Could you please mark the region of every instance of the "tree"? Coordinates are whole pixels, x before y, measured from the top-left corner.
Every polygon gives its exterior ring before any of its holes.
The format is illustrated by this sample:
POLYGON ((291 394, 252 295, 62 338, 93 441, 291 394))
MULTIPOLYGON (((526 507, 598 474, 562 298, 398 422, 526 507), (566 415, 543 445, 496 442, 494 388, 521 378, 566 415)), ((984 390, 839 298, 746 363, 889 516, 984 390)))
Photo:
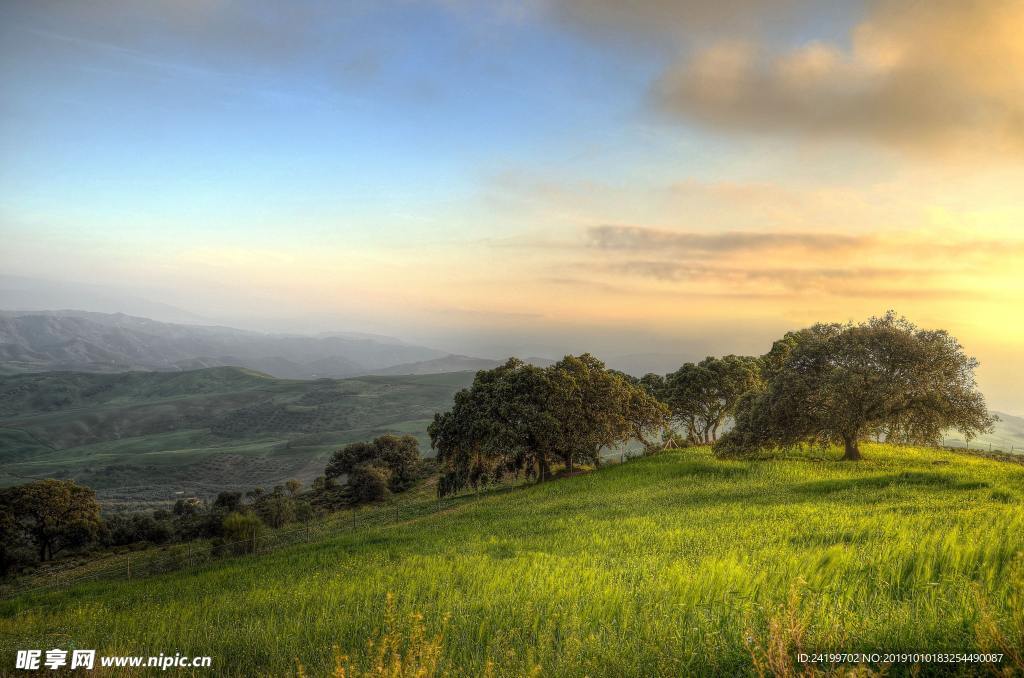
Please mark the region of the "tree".
POLYGON ((348 484, 352 492, 353 497, 356 502, 370 502, 384 500, 389 492, 388 487, 391 474, 384 468, 369 464, 359 464, 349 472, 348 484))
POLYGON ((84 545, 95 540, 103 527, 99 506, 91 489, 77 484, 72 481, 47 479, 0 490, 0 503, 10 522, 8 531, 17 539, 22 538, 34 544, 41 561, 51 560, 57 553, 68 547, 84 545))
POLYGON ((360 471, 363 475, 358 482, 373 482, 382 477, 387 491, 400 492, 409 488, 421 475, 420 457, 417 439, 410 435, 398 436, 386 433, 370 442, 358 442, 350 444, 334 453, 325 470, 325 477, 328 482, 341 476, 347 476, 347 484, 354 489, 353 475, 357 469, 373 467, 381 473, 374 473, 372 481, 366 479, 367 470, 360 471))
POLYGON ((402 492, 415 482, 419 475, 420 454, 416 438, 410 435, 397 436, 392 434, 386 434, 376 438, 373 442, 376 452, 377 465, 387 469, 390 473, 388 484, 391 492, 402 492))
POLYGON ((175 503, 173 509, 174 516, 185 517, 195 515, 203 509, 203 501, 195 496, 190 498, 178 499, 175 503))
POLYGON ((442 473, 437 490, 442 496, 466 487, 476 488, 498 480, 507 472, 525 472, 528 476, 543 479, 550 475, 550 442, 557 423, 547 407, 548 387, 544 370, 513 358, 497 368, 478 371, 471 386, 456 393, 452 410, 436 414, 428 430, 442 473))
POLYGON ((377 450, 372 442, 355 442, 347 445, 333 454, 325 470, 325 476, 329 479, 334 479, 347 474, 357 465, 367 462, 377 456, 377 450))
POLYGON ((507 473, 522 473, 541 482, 551 476, 551 464, 561 461, 570 471, 577 462, 598 462, 601 448, 619 443, 663 425, 668 411, 633 380, 609 370, 595 357, 586 354, 576 357, 571 355, 543 370, 513 358, 497 368, 478 372, 471 387, 457 393, 451 411, 436 414, 429 431, 442 473, 438 491, 442 494, 495 481, 507 473))
POLYGON ((966 355, 956 339, 943 330, 923 330, 891 312, 860 324, 823 324, 789 335, 773 347, 772 365, 765 390, 744 398, 738 409, 735 429, 723 437, 716 449, 720 454, 739 454, 804 442, 843 444, 845 460, 861 460, 859 440, 883 431, 891 441, 912 443, 936 443, 945 429, 955 428, 968 438, 991 429, 994 419, 987 412, 983 395, 976 388, 974 374, 978 361, 966 355))
POLYGON ((273 528, 279 528, 286 524, 295 520, 295 502, 291 497, 285 496, 283 492, 275 492, 261 500, 257 506, 256 510, 261 519, 269 526, 273 528))
POLYGON ((242 496, 241 492, 222 491, 217 496, 213 504, 214 508, 230 513, 239 510, 242 504, 242 496))
POLYGON ((649 430, 660 427, 667 420, 667 410, 644 390, 635 379, 626 379, 619 373, 606 369, 604 363, 589 354, 578 356, 567 356, 547 369, 551 393, 548 401, 559 424, 554 450, 555 456, 571 471, 575 462, 599 464, 601 449, 625 442, 633 438, 642 438, 649 430))
POLYGON ((17 544, 18 532, 12 508, 2 501, 4 495, 0 495, 0 576, 6 576, 17 561, 15 554, 17 544))
POLYGON ((696 443, 714 443, 717 439, 718 431, 728 417, 732 416, 742 395, 760 386, 762 367, 758 358, 730 355, 721 358, 709 357, 696 364, 688 363, 666 377, 661 387, 662 397, 671 409, 674 419, 685 427, 689 438, 696 443))

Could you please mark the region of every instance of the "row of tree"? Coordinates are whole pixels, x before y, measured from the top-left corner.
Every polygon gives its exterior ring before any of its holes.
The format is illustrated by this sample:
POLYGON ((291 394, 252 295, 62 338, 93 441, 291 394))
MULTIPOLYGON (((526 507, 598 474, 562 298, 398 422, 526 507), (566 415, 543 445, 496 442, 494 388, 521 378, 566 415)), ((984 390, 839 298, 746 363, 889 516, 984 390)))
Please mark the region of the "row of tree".
POLYGON ((944 330, 923 330, 891 312, 859 324, 820 324, 784 335, 766 355, 710 357, 666 375, 649 374, 639 379, 608 369, 592 355, 570 356, 545 369, 512 359, 498 368, 478 372, 471 387, 456 394, 452 410, 436 415, 428 431, 442 471, 438 492, 444 494, 498 480, 505 475, 522 473, 542 481, 550 476, 554 462, 571 471, 576 463, 599 463, 601 449, 639 438, 649 450, 658 447, 645 436, 660 430, 662 447, 712 443, 719 456, 746 456, 805 443, 843 446, 845 460, 861 459, 859 441, 871 436, 892 442, 934 444, 951 427, 969 439, 992 428, 993 421, 973 378, 978 362, 965 354, 957 340, 944 330))
POLYGON ((300 494, 302 483, 293 479, 268 491, 259 488, 246 492, 222 492, 210 503, 197 498, 179 499, 170 510, 164 509, 126 514, 103 515, 93 490, 69 480, 46 479, 0 490, 0 576, 14 569, 52 560, 65 553, 85 553, 97 549, 143 544, 159 544, 205 539, 231 541, 241 521, 249 525, 249 537, 255 527, 281 527, 292 522, 310 520, 315 513, 310 494, 300 494))
POLYGON ((208 539, 220 542, 246 540, 268 528, 279 528, 294 522, 306 522, 315 515, 359 503, 381 500, 391 493, 406 491, 428 472, 430 464, 421 459, 415 437, 383 435, 370 442, 353 443, 337 451, 311 489, 303 493, 301 481, 293 479, 271 489, 255 488, 246 492, 224 490, 211 503, 195 497, 178 499, 172 508, 124 514, 103 515, 93 490, 69 480, 41 480, 0 490, 0 577, 17 568, 51 560, 66 553, 84 554, 96 549, 208 539))

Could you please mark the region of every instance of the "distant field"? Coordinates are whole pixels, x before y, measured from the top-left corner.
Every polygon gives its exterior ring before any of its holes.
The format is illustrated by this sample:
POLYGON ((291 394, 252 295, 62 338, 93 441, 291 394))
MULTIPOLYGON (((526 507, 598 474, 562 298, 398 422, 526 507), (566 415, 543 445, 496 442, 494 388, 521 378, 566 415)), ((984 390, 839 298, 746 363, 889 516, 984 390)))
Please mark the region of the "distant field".
MULTIPOLYGON (((299 660, 309 675, 325 675, 334 667, 333 645, 357 664, 370 661, 367 640, 391 639, 403 647, 416 633, 412 613, 422 614, 424 655, 439 654, 438 668, 452 675, 555 676, 749 675, 755 659, 767 662, 771 648, 812 651, 948 652, 1015 651, 1024 646, 1024 466, 936 450, 865 445, 866 461, 855 463, 799 458, 760 462, 718 461, 703 449, 673 452, 534 487, 481 498, 454 509, 393 525, 137 582, 96 584, 0 604, 0 648, 7 667, 17 647, 89 647, 108 653, 154 654, 176 652, 213 655, 217 675, 294 675, 299 660), (388 594, 393 596, 392 615, 386 616, 388 594)), ((922 674, 974 673, 979 666, 922 665, 922 674)), ((908 665, 896 665, 888 675, 910 674, 908 665)))
POLYGON ((107 505, 170 501, 179 496, 214 494, 219 491, 272 485, 293 477, 308 481, 322 472, 326 457, 340 445, 388 432, 413 433, 420 441, 423 452, 429 450, 426 427, 435 412, 449 407, 453 393, 471 381, 472 373, 414 376, 365 377, 339 380, 282 380, 239 368, 213 368, 180 373, 137 372, 120 374, 53 373, 0 376, 0 484, 9 485, 40 477, 72 478, 93 487, 107 505))

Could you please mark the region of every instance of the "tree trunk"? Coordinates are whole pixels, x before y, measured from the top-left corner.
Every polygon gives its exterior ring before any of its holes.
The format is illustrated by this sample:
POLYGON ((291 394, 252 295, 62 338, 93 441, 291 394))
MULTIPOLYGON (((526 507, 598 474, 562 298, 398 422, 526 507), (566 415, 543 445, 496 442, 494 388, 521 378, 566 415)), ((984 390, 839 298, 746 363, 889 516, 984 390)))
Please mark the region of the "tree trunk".
POLYGON ((539 463, 540 467, 540 471, 539 482, 544 483, 550 474, 549 466, 546 459, 541 459, 539 463))
POLYGON ((841 460, 848 461, 855 461, 860 460, 863 458, 859 450, 857 436, 853 435, 843 435, 844 447, 844 455, 841 460))

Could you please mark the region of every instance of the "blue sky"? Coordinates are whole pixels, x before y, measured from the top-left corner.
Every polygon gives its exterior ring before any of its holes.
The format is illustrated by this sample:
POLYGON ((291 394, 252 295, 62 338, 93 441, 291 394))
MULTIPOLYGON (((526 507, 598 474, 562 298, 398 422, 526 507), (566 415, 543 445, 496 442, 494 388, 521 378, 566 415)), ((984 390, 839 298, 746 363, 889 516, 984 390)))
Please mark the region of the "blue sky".
POLYGON ((381 331, 488 354, 524 346, 620 353, 665 352, 680 355, 765 349, 779 332, 820 320, 858 320, 893 307, 925 326, 947 326, 982 358, 983 385, 997 400, 1024 410, 1019 391, 1024 321, 1005 319, 1024 298, 1019 225, 1023 217, 1024 103, 1024 7, 1005 0, 971 3, 647 0, 531 0, 515 3, 456 0, 381 2, 178 0, 8 0, 0 15, 0 273, 118 289, 181 307, 218 322, 264 327, 381 331))

